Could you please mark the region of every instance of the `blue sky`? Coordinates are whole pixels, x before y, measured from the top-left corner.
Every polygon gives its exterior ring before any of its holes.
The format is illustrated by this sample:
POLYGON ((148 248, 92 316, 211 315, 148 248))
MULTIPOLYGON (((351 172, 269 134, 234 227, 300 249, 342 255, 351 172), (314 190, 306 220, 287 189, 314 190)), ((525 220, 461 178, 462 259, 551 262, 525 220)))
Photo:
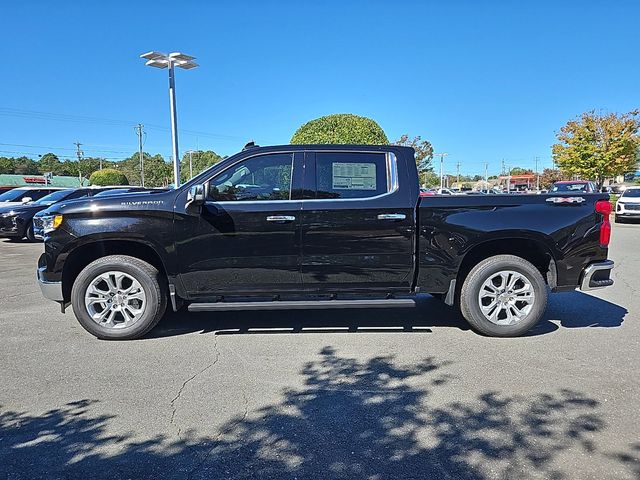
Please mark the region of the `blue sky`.
POLYGON ((288 143, 296 127, 311 119, 331 113, 355 113, 376 119, 392 141, 404 133, 429 139, 437 151, 448 151, 447 171, 453 173, 458 161, 464 174, 482 173, 486 161, 491 172, 498 172, 502 158, 512 166, 532 167, 537 155, 541 166, 551 166, 550 148, 556 131, 569 119, 588 109, 623 112, 640 107, 640 65, 638 61, 640 2, 634 1, 317 1, 208 1, 67 2, 61 1, 5 2, 2 17, 0 117, 0 155, 36 154, 53 151, 62 157, 73 155, 74 142, 79 139, 86 155, 123 159, 138 149, 134 123, 148 124, 145 151, 171 155, 166 71, 145 67, 138 54, 151 50, 182 51, 196 56, 201 68, 176 74, 181 153, 188 148, 212 149, 221 154, 234 154, 250 138, 261 144, 288 143))

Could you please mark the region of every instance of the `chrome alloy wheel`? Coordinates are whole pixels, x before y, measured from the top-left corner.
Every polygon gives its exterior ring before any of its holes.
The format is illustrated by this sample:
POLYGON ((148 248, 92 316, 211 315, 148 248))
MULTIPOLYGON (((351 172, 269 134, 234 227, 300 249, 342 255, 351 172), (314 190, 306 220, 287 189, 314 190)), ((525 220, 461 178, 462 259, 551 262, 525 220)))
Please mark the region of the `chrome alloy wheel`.
POLYGON ((514 271, 501 271, 491 275, 483 283, 478 296, 479 306, 486 319, 497 325, 514 325, 527 316, 533 307, 535 300, 534 289, 530 280, 521 273, 514 271))
POLYGON ((132 276, 121 271, 109 271, 100 274, 91 281, 85 292, 85 305, 90 316, 99 326, 110 328, 124 328, 135 324, 142 316, 146 306, 146 296, 141 284, 132 276))

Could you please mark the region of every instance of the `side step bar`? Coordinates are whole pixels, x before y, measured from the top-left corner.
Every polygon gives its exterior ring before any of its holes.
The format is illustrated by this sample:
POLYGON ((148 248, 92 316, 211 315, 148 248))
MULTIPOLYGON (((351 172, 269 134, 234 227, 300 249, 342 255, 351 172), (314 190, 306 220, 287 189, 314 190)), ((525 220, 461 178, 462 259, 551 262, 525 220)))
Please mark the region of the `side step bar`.
POLYGON ((341 300, 336 299, 332 300, 316 300, 282 301, 250 301, 199 303, 193 303, 188 306, 188 310, 192 312, 236 310, 279 310, 283 309, 290 310, 319 309, 343 309, 366 308, 382 308, 415 307, 416 303, 414 299, 401 299, 341 300))

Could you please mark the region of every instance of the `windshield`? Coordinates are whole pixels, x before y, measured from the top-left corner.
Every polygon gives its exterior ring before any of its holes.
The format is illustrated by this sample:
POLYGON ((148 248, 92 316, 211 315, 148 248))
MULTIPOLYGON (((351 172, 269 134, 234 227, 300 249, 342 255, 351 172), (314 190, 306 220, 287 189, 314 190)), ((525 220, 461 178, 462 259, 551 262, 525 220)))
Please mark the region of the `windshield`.
POLYGON ((71 190, 59 190, 45 196, 38 200, 32 203, 38 205, 51 205, 64 199, 73 191, 71 190))
POLYGON ((585 192, 587 188, 587 183, 565 183, 563 184, 555 184, 552 189, 552 192, 585 192))
POLYGON ((640 198, 640 188, 635 188, 631 189, 626 189, 622 194, 620 198, 640 198))
POLYGON ((0 195, 0 202, 10 202, 19 201, 23 197, 28 195, 28 189, 12 189, 0 195))
POLYGON ((140 191, 142 191, 140 189, 130 188, 124 188, 122 189, 115 189, 105 190, 95 194, 94 197, 101 196, 106 196, 122 194, 135 192, 140 191))

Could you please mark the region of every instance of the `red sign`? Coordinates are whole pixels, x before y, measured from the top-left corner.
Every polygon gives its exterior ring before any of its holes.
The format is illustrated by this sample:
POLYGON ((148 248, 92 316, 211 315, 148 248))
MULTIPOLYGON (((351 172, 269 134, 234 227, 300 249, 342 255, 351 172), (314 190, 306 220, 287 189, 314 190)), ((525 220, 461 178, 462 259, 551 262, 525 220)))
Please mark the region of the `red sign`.
POLYGON ((44 177, 23 177, 23 181, 27 184, 46 184, 46 181, 44 177))

